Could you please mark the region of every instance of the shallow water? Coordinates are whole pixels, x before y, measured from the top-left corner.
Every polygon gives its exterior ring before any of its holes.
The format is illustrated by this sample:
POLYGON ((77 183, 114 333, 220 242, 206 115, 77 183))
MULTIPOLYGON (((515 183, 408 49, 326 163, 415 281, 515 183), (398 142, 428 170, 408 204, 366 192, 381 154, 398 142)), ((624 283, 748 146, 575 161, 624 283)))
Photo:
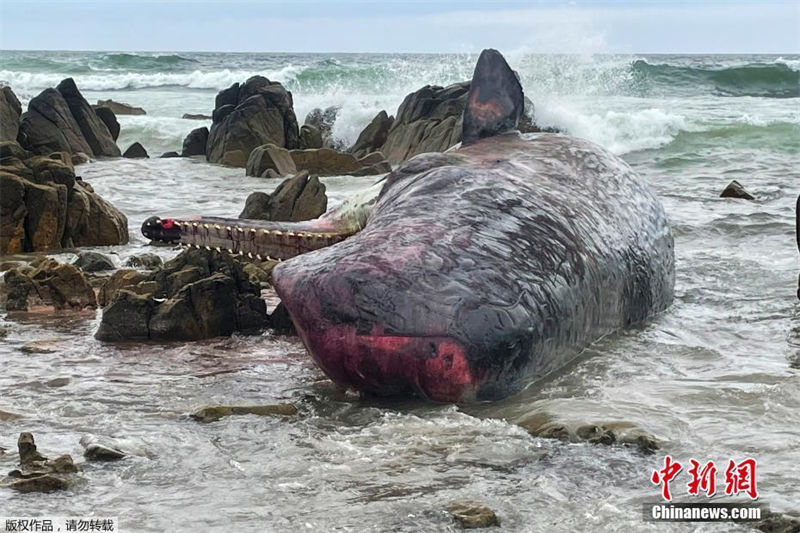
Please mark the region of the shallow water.
MULTIPOLYGON (((800 116, 796 99, 663 94, 569 94, 551 87, 536 103, 541 116, 616 150, 658 191, 672 220, 676 239, 677 279, 675 305, 645 326, 603 338, 560 375, 503 402, 465 406, 380 402, 337 391, 312 363, 298 340, 269 334, 191 343, 110 345, 92 339, 100 314, 5 317, 12 330, 0 346, 0 409, 24 415, 23 420, 1 423, 0 446, 14 449, 19 431, 33 431, 42 453, 81 455, 81 435, 116 437, 134 455, 116 464, 83 463, 82 483, 72 491, 47 495, 23 495, 0 490, 0 515, 95 515, 120 517, 125 531, 182 531, 238 529, 380 531, 457 530, 442 508, 451 500, 478 499, 496 510, 506 529, 516 531, 634 531, 658 529, 641 520, 641 503, 658 501, 659 491, 648 479, 667 453, 682 461, 757 458, 760 501, 777 511, 800 513, 800 323, 796 300, 798 257, 794 237, 794 204, 800 181, 800 116), (649 457, 627 448, 564 443, 532 437, 514 423, 543 410, 561 419, 581 422, 628 421, 651 433, 662 442, 662 450, 649 457), (301 414, 294 420, 245 416, 200 425, 185 415, 211 404, 262 404, 280 401, 295 402, 301 414), (758 196, 754 202, 717 198, 731 179, 737 179, 758 196), (53 353, 25 354, 20 347, 33 340, 51 340, 53 353), (70 378, 61 388, 45 384, 57 376, 70 378)), ((274 189, 276 183, 242 176, 243 172, 183 159, 100 162, 77 168, 98 192, 128 214, 132 240, 128 246, 103 248, 121 265, 129 255, 147 250, 170 258, 176 250, 148 247, 137 228, 152 213, 237 215, 250 191, 274 189)), ((331 205, 375 178, 326 178, 331 205)), ((732 524, 678 525, 662 529, 681 531, 732 531, 732 524)), ((0 456, 0 472, 12 469, 13 458, 0 456)))

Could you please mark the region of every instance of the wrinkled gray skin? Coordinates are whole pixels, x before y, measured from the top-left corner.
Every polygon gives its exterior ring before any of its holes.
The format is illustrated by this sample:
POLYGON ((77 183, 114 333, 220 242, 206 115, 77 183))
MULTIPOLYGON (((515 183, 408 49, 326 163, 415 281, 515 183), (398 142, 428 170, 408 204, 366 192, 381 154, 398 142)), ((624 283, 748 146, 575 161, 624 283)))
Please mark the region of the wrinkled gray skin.
POLYGON ((331 378, 343 385, 378 394, 417 394, 436 401, 464 401, 502 398, 565 365, 591 342, 622 327, 638 323, 669 306, 673 297, 674 275, 673 240, 663 208, 649 187, 620 159, 588 141, 553 134, 523 135, 511 133, 478 140, 453 152, 417 156, 390 174, 365 229, 343 242, 283 262, 273 271, 274 283, 310 353, 331 378))

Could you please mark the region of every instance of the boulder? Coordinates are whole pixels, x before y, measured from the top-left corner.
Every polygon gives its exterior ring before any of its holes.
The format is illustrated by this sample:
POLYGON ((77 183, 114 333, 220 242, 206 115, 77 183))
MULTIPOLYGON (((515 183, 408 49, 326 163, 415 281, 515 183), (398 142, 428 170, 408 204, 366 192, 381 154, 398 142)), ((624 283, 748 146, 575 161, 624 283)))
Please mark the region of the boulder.
POLYGON ((244 209, 238 218, 278 221, 290 221, 294 222, 315 219, 327 210, 327 199, 325 187, 316 176, 309 176, 309 172, 301 172, 282 182, 271 195, 261 192, 252 193, 247 199, 244 209))
POLYGON ((0 160, 3 160, 7 158, 14 158, 23 161, 29 158, 33 155, 26 150, 15 140, 7 140, 5 141, 0 141, 0 160))
POLYGON ((163 261, 160 256, 152 253, 143 253, 132 256, 125 262, 126 266, 135 268, 151 270, 163 265, 163 261))
POLYGON ((339 112, 341 108, 338 106, 331 106, 323 110, 320 108, 315 108, 308 113, 303 123, 313 127, 319 131, 323 138, 327 138, 331 136, 333 127, 339 112))
POLYGON ((729 183, 719 196, 722 198, 735 198, 749 200, 755 200, 755 197, 751 194, 750 194, 738 181, 734 180, 729 183))
POLYGON ((21 104, 10 87, 3 85, 0 89, 0 141, 16 141, 18 137, 20 117, 22 113, 21 104))
POLYGON ((300 136, 299 147, 300 149, 319 148, 323 147, 324 140, 319 129, 314 126, 305 123, 300 129, 300 136))
POLYGON ((152 340, 195 340, 229 334, 235 331, 246 331, 267 326, 266 304, 260 297, 260 288, 251 282, 241 263, 227 253, 189 249, 150 274, 139 283, 117 291, 104 311, 100 327, 95 336, 103 341, 152 340), (136 294, 138 289, 144 294, 136 294))
POLYGON ((251 176, 263 176, 266 169, 272 169, 279 175, 295 174, 297 170, 293 159, 289 151, 284 148, 271 144, 266 144, 256 148, 251 152, 246 164, 246 175, 251 176))
MULTIPOLYGON (((365 167, 352 153, 341 152, 327 148, 319 148, 321 149, 291 150, 290 154, 298 171, 306 170, 311 173, 322 176, 335 175, 367 175, 380 173, 388 170, 377 170, 373 167, 382 163, 374 160, 374 156, 365 167)), ((379 168, 387 168, 391 170, 390 166, 386 165, 379 168)))
POLYGON ((26 180, 8 172, 0 171, 0 254, 15 254, 25 251, 26 245, 26 239, 25 222, 28 212, 25 202, 25 188, 26 180))
POLYGON ((124 103, 116 102, 110 99, 106 100, 98 100, 96 105, 99 107, 105 107, 110 109, 117 115, 146 115, 146 111, 144 109, 124 103))
POLYGON ((394 121, 394 117, 390 117, 385 111, 380 111, 359 135, 357 140, 349 151, 359 158, 379 150, 383 146, 387 139, 388 133, 394 121))
POLYGON ((7 287, 6 311, 26 311, 33 307, 42 306, 50 306, 57 310, 80 310, 88 308, 95 308, 97 304, 94 291, 82 272, 76 267, 72 265, 59 263, 53 259, 47 258, 38 266, 32 270, 25 272, 21 269, 12 269, 3 274, 7 287))
POLYGON ((60 82, 56 89, 60 92, 69 107, 71 113, 77 122, 84 137, 92 150, 92 155, 99 156, 120 157, 120 151, 108 128, 95 112, 79 91, 72 78, 66 78, 60 82))
POLYGON ((184 140, 183 143, 181 155, 184 157, 188 157, 198 155, 205 155, 209 132, 208 127, 201 127, 191 131, 184 140))
POLYGON ((71 159, 73 167, 79 165, 84 164, 90 162, 90 159, 88 155, 82 152, 77 153, 72 155, 71 159))
POLYGON ((298 411, 297 407, 292 404, 282 403, 277 404, 240 406, 231 406, 225 405, 205 407, 191 414, 191 418, 199 422, 213 422, 229 416, 240 415, 275 416, 293 416, 297 415, 298 411))
POLYGON ((211 116, 203 114, 191 114, 187 113, 183 115, 182 116, 183 119, 192 120, 211 120, 212 118, 211 116))
POLYGON ((447 510, 458 524, 465 529, 482 528, 486 528, 500 525, 500 521, 493 510, 482 504, 477 502, 466 501, 464 502, 453 502, 447 505, 447 510))
POLYGON ((233 151, 241 151, 246 161, 253 149, 268 143, 292 149, 299 146, 299 134, 297 122, 293 109, 292 95, 276 82, 271 82, 262 76, 254 76, 241 85, 236 84, 218 94, 207 145, 206 156, 211 163, 224 163, 225 153, 233 151))
POLYGON ((84 137, 80 127, 71 112, 68 104, 60 92, 55 89, 50 88, 45 90, 30 101, 26 112, 21 115, 20 130, 19 137, 25 139, 25 148, 36 153, 45 154, 57 151, 66 151, 72 154, 82 152, 91 155, 95 155, 92 149, 84 137))
POLYGON ((226 166, 241 168, 245 168, 247 163, 247 157, 242 150, 232 150, 224 153, 222 158, 219 163, 226 166))
POLYGON ((148 278, 145 274, 132 269, 121 269, 114 272, 108 279, 105 284, 101 287, 97 297, 98 304, 102 307, 107 306, 110 302, 115 293, 121 289, 133 287, 148 278))
POLYGON ((30 182, 25 182, 25 206, 27 213, 25 220, 25 251, 48 250, 55 250, 60 249, 65 230, 67 213, 67 186, 58 184, 38 184, 30 182))
MULTIPOLYGON (((128 232, 127 217, 107 201, 92 191, 88 184, 82 181, 76 181, 68 204, 66 240, 71 241, 71 246, 81 247, 86 246, 102 246, 128 243, 128 232)), ((66 247, 70 245, 67 241, 66 247)))
POLYGON ((181 157, 180 154, 174 151, 163 152, 159 157, 160 158, 176 158, 181 157))
POLYGON ((127 158, 149 158, 148 154, 144 147, 138 142, 134 142, 133 144, 128 147, 122 155, 122 157, 127 158))
POLYGON ((95 272, 111 270, 115 268, 114 262, 108 257, 100 253, 91 251, 84 251, 79 253, 77 259, 72 264, 85 272, 95 272))
POLYGON ((24 164, 31 172, 27 175, 27 179, 36 183, 44 185, 53 184, 63 185, 71 192, 76 180, 74 172, 74 168, 71 162, 71 158, 65 158, 68 162, 60 157, 61 154, 66 155, 64 152, 53 154, 49 156, 34 156, 25 160, 24 164), (59 159, 52 156, 59 153, 59 159))
POLYGON ((120 131, 120 125, 114 113, 110 108, 102 106, 95 106, 94 110, 100 120, 106 125, 114 141, 118 139, 120 131))

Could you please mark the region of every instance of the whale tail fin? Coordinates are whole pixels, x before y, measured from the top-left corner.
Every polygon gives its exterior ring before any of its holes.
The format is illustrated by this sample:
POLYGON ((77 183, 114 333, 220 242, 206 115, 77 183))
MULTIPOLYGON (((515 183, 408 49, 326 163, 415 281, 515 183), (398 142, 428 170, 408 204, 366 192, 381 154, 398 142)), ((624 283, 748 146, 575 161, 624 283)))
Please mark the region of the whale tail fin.
POLYGON ((463 115, 462 144, 468 144, 484 138, 517 129, 517 125, 524 108, 524 99, 522 87, 516 74, 497 50, 487 48, 481 54, 476 65, 470 87, 463 115))

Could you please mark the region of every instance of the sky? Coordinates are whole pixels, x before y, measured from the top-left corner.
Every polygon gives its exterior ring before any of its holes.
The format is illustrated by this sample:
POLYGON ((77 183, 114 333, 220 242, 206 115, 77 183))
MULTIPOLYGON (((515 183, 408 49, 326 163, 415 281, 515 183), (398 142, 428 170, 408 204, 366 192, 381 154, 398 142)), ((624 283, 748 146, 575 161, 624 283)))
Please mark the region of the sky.
POLYGON ((136 51, 323 52, 475 52, 487 47, 536 53, 800 53, 800 0, 701 1, 667 0, 636 1, 632 0, 533 0, 529 1, 421 0, 384 1, 372 0, 227 0, 64 0, 58 1, 0 0, 0 49, 136 51))

